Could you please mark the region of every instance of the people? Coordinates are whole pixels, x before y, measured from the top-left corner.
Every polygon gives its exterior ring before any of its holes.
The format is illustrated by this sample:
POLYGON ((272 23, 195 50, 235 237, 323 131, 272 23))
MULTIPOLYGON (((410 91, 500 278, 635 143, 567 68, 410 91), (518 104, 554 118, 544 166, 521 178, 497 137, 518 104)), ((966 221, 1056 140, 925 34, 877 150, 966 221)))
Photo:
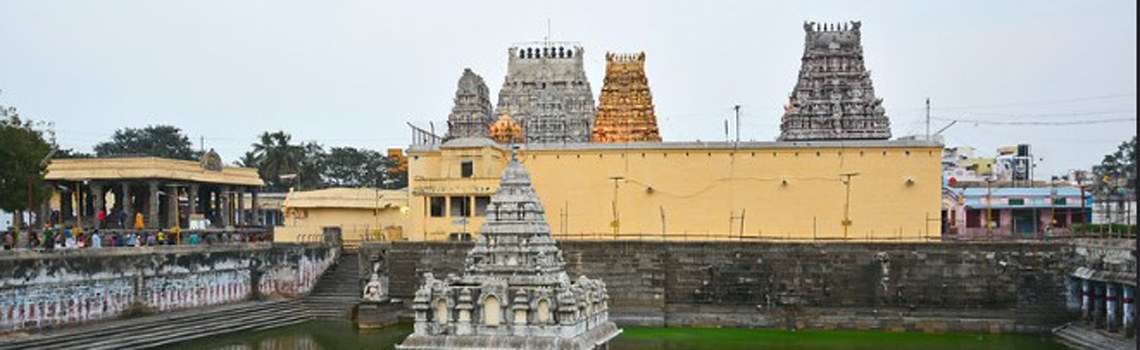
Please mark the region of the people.
POLYGON ((73 249, 77 248, 77 244, 75 236, 72 231, 69 229, 64 231, 64 238, 63 247, 66 249, 73 249))
POLYGON ((190 235, 189 240, 189 244, 193 246, 195 246, 199 244, 199 237, 197 232, 191 232, 190 235))
POLYGON ((159 230, 157 234, 157 243, 160 245, 166 245, 166 237, 164 231, 160 230, 159 230))
POLYGON ((154 234, 147 234, 146 237, 146 246, 157 246, 156 237, 154 234))
POLYGON ((141 213, 136 213, 134 226, 135 230, 141 230, 145 228, 145 226, 142 213, 140 212, 141 213))
POLYGON ((13 238, 12 233, 5 233, 3 239, 4 243, 4 250, 12 250, 14 245, 14 241, 13 238))
POLYGON ((95 230, 94 230, 90 238, 91 242, 90 247, 93 248, 101 248, 102 244, 102 238, 100 237, 99 230, 97 229, 95 230))
POLYGON ((128 233, 127 235, 126 242, 127 246, 132 247, 138 247, 138 243, 136 238, 136 234, 132 233, 128 233))
POLYGON ((96 215, 97 217, 98 226, 95 228, 98 229, 105 228, 106 216, 106 215, 104 210, 98 210, 96 215))

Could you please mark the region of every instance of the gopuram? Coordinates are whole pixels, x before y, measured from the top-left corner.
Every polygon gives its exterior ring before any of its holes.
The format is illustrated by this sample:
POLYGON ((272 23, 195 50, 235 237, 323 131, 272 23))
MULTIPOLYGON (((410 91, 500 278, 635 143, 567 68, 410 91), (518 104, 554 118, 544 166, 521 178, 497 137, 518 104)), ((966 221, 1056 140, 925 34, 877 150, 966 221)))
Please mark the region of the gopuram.
POLYGON ((544 216, 544 208, 532 186, 529 173, 518 161, 517 155, 512 154, 511 161, 502 174, 500 186, 487 208, 487 219, 475 246, 467 255, 463 276, 450 275, 439 280, 428 272, 413 299, 415 318, 414 332, 396 349, 606 349, 609 341, 622 331, 608 319, 608 295, 604 282, 581 276, 572 280, 565 270, 563 256, 550 233, 550 227, 544 216))
POLYGON ((595 104, 583 66, 583 49, 580 44, 572 43, 540 42, 513 46, 509 50, 508 71, 501 89, 495 115, 509 114, 520 124, 527 143, 582 143, 590 140, 595 113, 595 104))
POLYGON ((489 94, 489 90, 482 77, 476 74, 470 69, 465 69, 457 85, 453 108, 448 118, 448 132, 447 139, 470 137, 488 137, 488 131, 494 120, 491 115, 492 109, 489 94))
POLYGON ((504 114, 490 127, 489 137, 496 142, 502 144, 515 144, 525 142, 522 132, 521 126, 508 115, 504 114))
POLYGON ((645 53, 621 54, 607 53, 606 58, 606 74, 603 87, 599 99, 599 105, 593 130, 591 142, 600 143, 651 142, 660 142, 661 138, 659 134, 652 97, 645 72, 645 53))
POLYGON ((780 141, 836 140, 885 140, 891 137, 889 121, 882 106, 882 100, 875 96, 870 73, 865 69, 859 21, 842 24, 817 24, 813 22, 805 23, 805 45, 798 81, 786 105, 782 119, 780 141))

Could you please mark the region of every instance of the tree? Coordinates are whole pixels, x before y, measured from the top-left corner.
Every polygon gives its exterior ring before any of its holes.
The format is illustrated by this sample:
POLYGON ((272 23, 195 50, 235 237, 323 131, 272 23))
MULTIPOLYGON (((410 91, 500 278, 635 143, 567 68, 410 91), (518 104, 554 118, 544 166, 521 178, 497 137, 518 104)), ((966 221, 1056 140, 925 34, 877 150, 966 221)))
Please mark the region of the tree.
POLYGON ((1113 153, 1105 155, 1100 165, 1095 168, 1095 172, 1098 178, 1097 182, 1104 186, 1099 186, 1102 191, 1111 191, 1123 187, 1134 193, 1135 189, 1136 169, 1135 163, 1136 135, 1130 141, 1126 141, 1119 145, 1117 150, 1113 153))
POLYGON ((166 125, 154 125, 139 129, 133 128, 125 128, 115 131, 110 140, 97 144, 94 149, 98 157, 113 156, 150 156, 175 159, 196 160, 200 157, 200 152, 194 151, 188 137, 182 134, 179 128, 166 125))
POLYGON ((292 144, 290 135, 282 131, 275 132, 264 132, 259 137, 259 142, 252 144, 253 150, 243 157, 242 162, 256 165, 259 170, 259 174, 270 190, 284 191, 294 185, 303 188, 318 188, 324 186, 325 154, 322 146, 315 142, 310 142, 302 144, 292 144))
POLYGON ((94 158, 95 155, 74 150, 75 149, 59 149, 55 155, 51 158, 58 159, 77 159, 94 158))
POLYGON ((377 151, 347 147, 332 147, 326 159, 327 170, 325 178, 330 185, 353 187, 384 187, 385 182, 388 178, 388 163, 387 158, 377 151))
POLYGON ((44 183, 49 156, 52 146, 43 138, 43 132, 36 129, 31 121, 22 121, 14 108, 0 107, 0 209, 11 212, 23 211, 35 208, 47 200, 48 192, 44 183))

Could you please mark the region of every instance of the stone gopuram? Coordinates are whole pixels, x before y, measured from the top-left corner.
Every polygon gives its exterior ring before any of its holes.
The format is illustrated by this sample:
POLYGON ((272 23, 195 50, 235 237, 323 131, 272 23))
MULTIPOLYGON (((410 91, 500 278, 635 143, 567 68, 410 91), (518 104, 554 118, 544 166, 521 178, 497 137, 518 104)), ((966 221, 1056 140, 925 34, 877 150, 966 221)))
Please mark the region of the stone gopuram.
POLYGON ((468 137, 488 137, 488 131, 494 120, 491 115, 492 109, 489 97, 489 90, 482 77, 476 74, 468 67, 463 73, 458 83, 453 108, 448 118, 448 139, 468 137))
POLYGON ((656 119, 652 97, 645 72, 645 53, 621 54, 607 53, 606 58, 607 63, 605 80, 599 99, 599 105, 593 130, 591 142, 600 143, 649 142, 661 142, 656 119))
POLYGON ((499 94, 496 115, 510 114, 520 124, 527 143, 582 143, 590 140, 595 113, 595 104, 583 66, 583 49, 580 44, 570 43, 541 42, 513 46, 509 50, 508 71, 499 94))
POLYGON ((819 24, 808 22, 804 24, 806 35, 804 51, 799 79, 786 105, 781 125, 780 141, 834 140, 885 140, 891 137, 889 121, 882 106, 882 99, 875 96, 869 71, 865 69, 859 21, 840 24, 819 24))
POLYGON ((474 248, 467 254, 463 276, 451 275, 438 280, 430 273, 425 274, 423 284, 415 293, 413 304, 415 315, 414 332, 396 349, 606 349, 609 341, 622 332, 614 323, 608 320, 608 295, 604 282, 581 276, 574 280, 567 274, 562 253, 550 233, 550 227, 544 216, 544 208, 531 184, 529 172, 519 163, 516 155, 512 155, 510 163, 503 173, 500 186, 486 210, 486 221, 474 248))

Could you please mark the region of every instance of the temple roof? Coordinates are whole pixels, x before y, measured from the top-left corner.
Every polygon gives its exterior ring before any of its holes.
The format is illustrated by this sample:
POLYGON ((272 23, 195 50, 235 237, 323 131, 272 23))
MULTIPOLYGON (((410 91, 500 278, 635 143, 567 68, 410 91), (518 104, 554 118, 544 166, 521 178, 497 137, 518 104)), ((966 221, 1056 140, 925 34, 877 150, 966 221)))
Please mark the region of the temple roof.
POLYGON ((201 183, 260 187, 265 185, 255 168, 233 167, 215 165, 216 171, 198 161, 180 160, 155 157, 114 157, 110 158, 64 159, 51 160, 45 179, 51 181, 111 180, 117 181, 128 180, 170 180, 201 183))

